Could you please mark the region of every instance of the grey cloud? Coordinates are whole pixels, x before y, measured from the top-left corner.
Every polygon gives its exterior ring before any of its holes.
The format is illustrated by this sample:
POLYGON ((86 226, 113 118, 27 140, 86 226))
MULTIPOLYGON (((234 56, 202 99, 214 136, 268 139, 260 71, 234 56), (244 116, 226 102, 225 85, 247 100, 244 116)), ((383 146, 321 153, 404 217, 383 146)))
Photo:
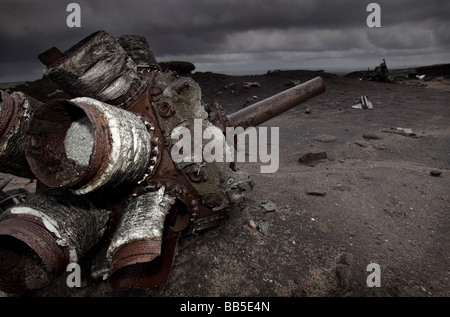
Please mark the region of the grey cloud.
POLYGON ((382 28, 372 30, 366 26, 366 5, 373 1, 333 0, 172 0, 161 1, 126 0, 73 0, 81 5, 82 28, 67 28, 66 23, 66 6, 69 2, 54 0, 41 1, 23 0, 8 1, 0 0, 0 36, 2 43, 0 62, 2 77, 22 72, 22 77, 30 73, 29 67, 39 70, 42 66, 37 59, 38 54, 53 46, 65 50, 93 32, 102 29, 114 35, 135 34, 146 36, 155 55, 161 59, 181 57, 213 68, 214 58, 224 67, 241 63, 236 58, 245 58, 250 62, 259 59, 268 64, 269 56, 284 56, 283 62, 292 61, 294 66, 300 66, 295 58, 308 56, 308 52, 315 54, 317 64, 336 55, 337 64, 342 64, 345 56, 348 60, 381 54, 396 56, 407 50, 426 49, 442 59, 448 58, 449 40, 449 28, 450 2, 437 0, 377 0, 382 10, 382 28))

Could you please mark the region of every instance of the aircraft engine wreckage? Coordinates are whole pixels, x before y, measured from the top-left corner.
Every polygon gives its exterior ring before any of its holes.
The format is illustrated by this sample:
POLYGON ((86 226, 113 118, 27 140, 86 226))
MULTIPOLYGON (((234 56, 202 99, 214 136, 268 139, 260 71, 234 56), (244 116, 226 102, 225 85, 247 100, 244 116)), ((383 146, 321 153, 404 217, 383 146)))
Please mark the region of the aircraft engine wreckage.
POLYGON ((0 172, 37 180, 36 193, 0 214, 0 290, 17 294, 44 287, 65 270, 69 263, 77 262, 89 253, 95 252, 90 274, 95 278, 108 279, 114 289, 149 288, 163 285, 167 282, 173 262, 178 239, 183 235, 195 233, 216 226, 254 185, 247 173, 235 169, 233 163, 224 162, 178 163, 171 159, 172 140, 171 133, 178 126, 193 128, 194 120, 201 119, 203 130, 212 126, 224 135, 226 127, 246 127, 258 125, 325 91, 322 79, 318 77, 229 115, 217 104, 219 119, 211 123, 202 101, 200 86, 193 80, 170 71, 162 72, 151 51, 145 37, 130 35, 115 38, 103 31, 98 31, 63 53, 53 47, 38 57, 45 64, 44 75, 71 96, 70 100, 58 99, 43 103, 21 92, 1 92, 0 109, 0 172))

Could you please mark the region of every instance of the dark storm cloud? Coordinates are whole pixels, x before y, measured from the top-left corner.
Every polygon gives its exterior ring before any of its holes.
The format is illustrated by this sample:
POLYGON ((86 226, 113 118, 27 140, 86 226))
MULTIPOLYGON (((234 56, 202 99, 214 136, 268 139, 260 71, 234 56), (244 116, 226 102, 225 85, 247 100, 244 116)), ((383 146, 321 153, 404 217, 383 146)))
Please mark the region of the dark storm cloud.
POLYGON ((42 66, 37 59, 38 54, 53 46, 64 50, 97 30, 102 29, 114 35, 135 34, 146 36, 158 59, 187 58, 202 68, 228 69, 235 66, 239 68, 276 67, 277 63, 282 67, 315 67, 347 64, 357 66, 357 62, 370 64, 388 55, 393 61, 401 61, 403 56, 409 56, 411 63, 448 60, 450 26, 449 22, 450 6, 448 1, 424 0, 373 1, 381 5, 382 27, 370 29, 366 25, 366 5, 372 1, 348 0, 199 0, 131 1, 119 0, 73 1, 81 5, 81 28, 68 28, 66 24, 66 5, 72 1, 53 0, 45 1, 18 0, 12 1, 0 1, 0 37, 2 45, 0 52, 0 80, 20 73, 24 77, 33 74, 39 76, 42 66))

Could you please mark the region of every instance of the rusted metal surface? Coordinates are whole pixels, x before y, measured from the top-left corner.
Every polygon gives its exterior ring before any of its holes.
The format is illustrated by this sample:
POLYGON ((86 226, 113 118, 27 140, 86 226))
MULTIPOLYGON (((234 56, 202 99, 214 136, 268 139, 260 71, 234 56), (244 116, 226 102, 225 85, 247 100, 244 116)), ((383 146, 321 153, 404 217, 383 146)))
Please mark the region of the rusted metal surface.
POLYGON ((245 128, 257 126, 310 99, 324 92, 325 90, 325 86, 323 80, 319 77, 316 78, 301 84, 254 104, 229 115, 224 114, 223 109, 219 112, 220 116, 221 128, 225 130, 226 127, 240 127, 245 128))
POLYGON ((0 172, 6 173, 25 178, 35 178, 28 165, 22 144, 25 133, 29 125, 35 111, 42 103, 31 97, 18 91, 11 94, 1 91, 0 101, 0 172))
POLYGON ((144 173, 147 167, 151 149, 151 136, 146 126, 137 115, 90 98, 81 98, 70 100, 57 100, 46 104, 38 110, 28 132, 25 137, 24 144, 26 155, 31 168, 38 179, 47 186, 69 188, 80 194, 88 193, 106 185, 115 186, 125 183, 137 181, 144 173))
POLYGON ((134 35, 124 35, 117 38, 118 43, 119 43, 135 63, 138 68, 148 68, 152 69, 161 70, 161 68, 154 57, 146 38, 142 36, 134 35))
MULTIPOLYGON (((107 253, 107 256, 112 263, 111 272, 119 268, 113 263, 121 261, 129 261, 131 255, 124 249, 133 242, 140 241, 150 241, 157 242, 154 244, 149 243, 149 252, 151 260, 160 254, 160 250, 156 246, 161 246, 164 222, 167 214, 174 203, 174 199, 165 192, 165 188, 163 187, 157 191, 151 192, 135 197, 130 198, 124 208, 121 219, 116 229, 107 253), (128 254, 126 258, 117 257, 118 250, 128 254)), ((144 261, 150 260, 146 258, 140 260, 139 257, 128 263, 128 265, 144 261)), ((137 252, 136 255, 139 256, 148 252, 137 252)))
POLYGON ((7 131, 11 121, 16 111, 15 110, 15 103, 13 97, 6 93, 7 92, 0 91, 0 109, 1 113, 0 120, 0 136, 2 140, 4 137, 5 132, 7 131))
MULTIPOLYGON (((31 251, 38 255, 40 261, 44 264, 45 268, 41 275, 45 275, 38 284, 38 288, 46 285, 55 277, 64 271, 69 262, 77 262, 94 246, 100 241, 107 228, 107 224, 110 214, 109 210, 100 208, 84 197, 76 196, 67 191, 59 189, 49 189, 40 194, 36 195, 4 212, 0 218, 0 253, 4 258, 13 251, 8 248, 7 243, 13 238, 27 245, 31 251)), ((0 268, 0 287, 10 290, 17 287, 17 291, 24 291, 28 289, 35 289, 33 281, 28 282, 23 285, 8 285, 18 283, 9 278, 10 272, 0 268)), ((39 267, 39 263, 32 263, 31 269, 39 267)), ((31 276, 32 272, 23 272, 31 276)), ((22 272, 14 272, 20 275, 22 272)))
MULTIPOLYGON (((151 261, 143 262, 127 266, 122 266, 121 270, 117 270, 109 277, 110 284, 114 289, 121 290, 132 288, 137 288, 146 289, 163 286, 169 279, 175 257, 176 249, 178 243, 179 235, 173 233, 169 230, 165 230, 160 249, 160 255, 155 258, 151 261)), ((144 250, 148 248, 148 241, 146 241, 144 250)), ((156 246, 159 250, 159 245, 156 246)))
POLYGON ((98 31, 81 41, 59 56, 56 54, 48 54, 48 52, 41 53, 41 60, 47 66, 44 70, 44 75, 56 83, 73 97, 82 97, 82 96, 95 98, 101 101, 111 101, 127 94, 133 85, 139 82, 139 78, 136 65, 116 39, 106 32, 102 31, 98 31), (49 55, 56 58, 55 60, 49 59, 49 55))
POLYGON ((107 258, 110 265, 110 275, 124 274, 129 271, 133 271, 133 278, 139 280, 142 275, 148 275, 148 272, 141 272, 140 267, 145 263, 149 263, 161 256, 164 230, 164 225, 166 218, 174 204, 176 200, 162 187, 157 191, 151 192, 135 197, 131 197, 125 205, 121 219, 115 231, 114 235, 107 251, 107 258))
MULTIPOLYGON (((69 260, 76 261, 100 239, 102 244, 91 268, 91 276, 108 280, 115 289, 136 288, 149 288, 163 285, 169 277, 179 237, 217 226, 254 186, 253 182, 247 173, 235 170, 234 162, 205 160, 183 161, 173 160, 172 153, 178 149, 171 135, 176 129, 185 128, 193 134, 213 131, 216 136, 225 143, 225 127, 243 127, 256 126, 323 92, 325 88, 321 79, 317 78, 228 116, 218 104, 220 123, 209 122, 209 114, 201 99, 202 95, 200 87, 192 78, 182 77, 174 72, 163 72, 156 61, 145 38, 131 35, 114 38, 102 30, 89 36, 62 54, 57 48, 51 48, 38 57, 45 64, 44 75, 52 80, 74 99, 54 100, 41 105, 36 110, 24 136, 23 146, 27 163, 41 186, 38 197, 48 197, 46 187, 53 191, 70 191, 70 197, 62 207, 57 203, 51 208, 45 203, 31 199, 3 213, 0 223, 0 234, 22 241, 46 263, 45 269, 63 266, 69 260), (70 234, 76 240, 62 239, 70 242, 61 245, 61 232, 49 229, 46 223, 58 223, 57 228, 64 227, 63 222, 67 222, 70 234), (79 206, 78 200, 92 202, 93 208, 81 208, 83 212, 74 211, 75 217, 64 213, 72 206, 79 206), (44 242, 53 246, 46 251, 39 245, 44 242), (72 218, 87 226, 80 227, 72 222, 72 218), (11 229, 10 222, 15 222, 20 229, 11 229), (91 209, 92 215, 86 215, 85 210, 91 209), (61 215, 67 215, 67 221, 62 221, 61 215), (103 208, 94 207, 100 202, 103 208), (31 218, 34 225, 28 225, 31 218)), ((2 94, 2 117, 0 121, 0 137, 8 128, 15 111, 10 97, 2 94)), ((199 143, 203 148, 209 140, 203 140, 199 143)), ((45 286, 45 282, 39 282, 39 287, 45 286)))
MULTIPOLYGON (((195 224, 195 230, 208 227, 208 220, 212 226, 217 225, 217 220, 221 219, 224 215, 223 211, 230 207, 230 205, 240 202, 245 191, 251 190, 251 179, 247 173, 240 171, 235 171, 230 167, 230 163, 224 159, 220 162, 216 161, 208 162, 202 158, 198 158, 194 161, 190 160, 186 161, 172 162, 177 171, 181 173, 193 191, 198 195, 199 205, 206 208, 198 208, 202 211, 211 210, 206 213, 195 212, 192 218, 192 224, 195 224), (201 202, 206 198, 210 200, 214 196, 214 208, 205 207, 201 202)), ((181 77, 173 73, 160 73, 155 76, 154 87, 158 87, 157 94, 153 96, 153 105, 157 121, 163 135, 168 151, 172 152, 174 144, 172 142, 172 133, 179 128, 189 129, 191 135, 199 134, 203 135, 205 130, 215 130, 225 145, 225 135, 212 123, 208 119, 208 115, 201 100, 201 90, 198 84, 190 78, 181 77), (160 102, 170 100, 175 112, 169 116, 162 115, 158 107, 160 102)), ((200 145, 202 150, 209 140, 202 139, 200 145)), ((195 148, 194 138, 191 138, 192 148, 195 148)))
POLYGON ((0 266, 0 288, 4 291, 15 294, 21 294, 29 290, 38 289, 45 286, 49 283, 57 276, 63 272, 68 262, 68 252, 56 243, 56 236, 46 229, 42 222, 38 221, 34 217, 21 216, 5 217, 0 222, 0 255, 3 261, 8 261, 7 265, 0 266))

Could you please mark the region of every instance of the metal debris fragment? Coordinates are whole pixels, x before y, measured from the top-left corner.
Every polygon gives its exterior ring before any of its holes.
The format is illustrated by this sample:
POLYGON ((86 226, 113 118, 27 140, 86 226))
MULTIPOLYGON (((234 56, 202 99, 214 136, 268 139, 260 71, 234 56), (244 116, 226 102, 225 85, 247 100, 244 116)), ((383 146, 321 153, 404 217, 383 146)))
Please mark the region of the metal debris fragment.
POLYGON ((150 261, 160 255, 160 249, 162 238, 165 218, 174 202, 174 199, 167 194, 163 186, 157 191, 147 193, 136 198, 130 198, 125 207, 120 221, 117 227, 107 252, 107 259, 113 263, 111 270, 113 272, 120 268, 120 266, 133 264, 145 261, 150 261), (130 246, 135 241, 139 241, 143 240, 154 241, 156 246, 148 256, 140 248, 135 256, 135 259, 131 260, 129 253, 127 258, 118 258, 117 253, 120 249, 123 254, 125 247, 130 246))
POLYGON ((394 127, 391 128, 382 130, 382 132, 389 133, 399 134, 405 136, 413 137, 413 138, 417 137, 417 134, 413 132, 414 131, 410 128, 394 127))
POLYGON ((360 102, 356 104, 351 107, 353 109, 367 109, 371 110, 373 109, 373 105, 367 98, 367 96, 361 96, 360 101, 360 102))

